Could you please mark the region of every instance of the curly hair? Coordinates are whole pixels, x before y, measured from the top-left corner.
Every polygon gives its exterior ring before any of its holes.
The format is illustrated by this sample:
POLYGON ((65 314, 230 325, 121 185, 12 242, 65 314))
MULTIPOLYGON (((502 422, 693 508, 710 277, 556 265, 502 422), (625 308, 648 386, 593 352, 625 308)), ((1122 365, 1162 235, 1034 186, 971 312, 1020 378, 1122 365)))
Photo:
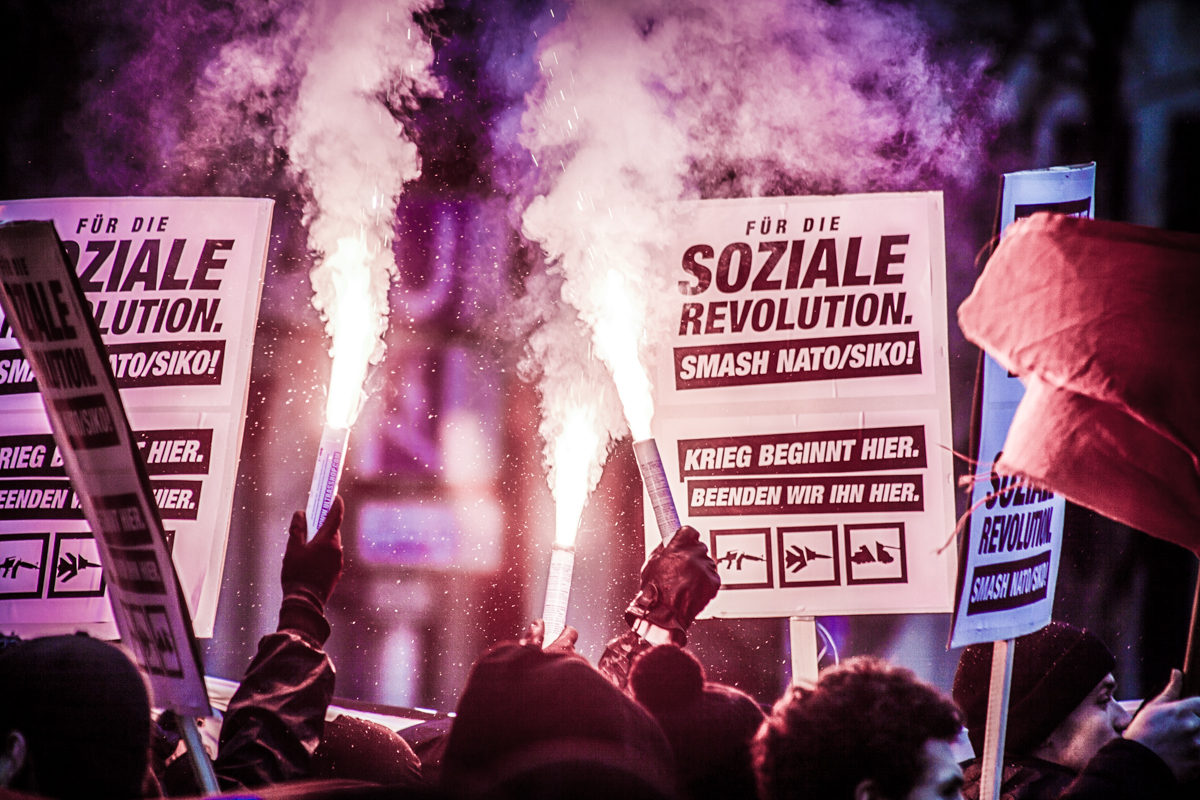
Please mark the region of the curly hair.
POLYGON ((903 798, 914 788, 925 770, 924 744, 929 740, 954 740, 962 728, 962 714, 954 703, 935 688, 917 679, 911 671, 874 658, 854 658, 824 672, 815 687, 792 687, 775 705, 752 745, 760 795, 763 800, 850 800, 859 782, 871 778, 885 797, 903 798))

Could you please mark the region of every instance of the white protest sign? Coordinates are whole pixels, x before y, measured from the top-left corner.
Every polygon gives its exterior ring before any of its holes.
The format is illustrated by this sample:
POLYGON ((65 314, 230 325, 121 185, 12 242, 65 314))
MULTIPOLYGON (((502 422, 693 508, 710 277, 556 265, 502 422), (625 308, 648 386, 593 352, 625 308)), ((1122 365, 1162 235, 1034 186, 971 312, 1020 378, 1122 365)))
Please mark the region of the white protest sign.
MULTIPOLYGON (((135 661, 148 674, 156 702, 189 716, 210 715, 202 665, 147 473, 128 423, 106 354, 75 274, 67 262, 52 223, 31 221, 0 224, 0 301, 34 371, 63 461, 85 516, 96 535, 82 547, 83 537, 56 539, 55 554, 69 568, 53 570, 50 581, 61 579, 62 586, 76 579, 76 572, 104 565, 117 626, 135 661)), ((42 537, 41 565, 46 565, 46 539, 42 537)), ((88 585, 98 589, 104 585, 93 578, 88 585)))
MULTIPOLYGON (((1065 499, 1050 492, 1032 490, 992 471, 990 480, 978 481, 972 490, 972 512, 961 564, 950 643, 954 647, 1013 638, 1039 630, 1051 621, 1061 546, 1065 499)), ((1042 210, 1091 218, 1095 178, 1095 164, 1008 173, 1004 176, 1001 197, 1001 237, 1010 223, 1042 210)), ((1023 383, 984 353, 977 456, 980 465, 988 466, 999 459, 1011 422, 1024 395, 1023 383)))
MULTIPOLYGON (((681 519, 699 529, 718 565, 723 588, 704 613, 710 616, 749 617, 950 611, 953 595, 954 551, 945 547, 954 527, 942 199, 939 192, 700 201, 665 252, 679 273, 678 318, 671 332, 670 350, 657 357, 655 434, 681 519)), ((660 542, 648 510, 646 549, 660 542)))
MULTIPOLYGON (((273 205, 271 200, 235 198, 70 198, 0 202, 0 220, 53 220, 91 306, 139 448, 143 455, 197 636, 212 636, 220 586, 248 393, 250 367, 273 205)), ((85 630, 96 636, 114 638, 116 629, 105 591, 111 580, 91 557, 90 531, 54 441, 29 367, 6 319, 0 323, 0 629, 30 636, 85 630), (47 558, 40 562, 41 590, 9 591, 2 566, 6 558, 29 549, 34 538, 46 538, 47 558)))

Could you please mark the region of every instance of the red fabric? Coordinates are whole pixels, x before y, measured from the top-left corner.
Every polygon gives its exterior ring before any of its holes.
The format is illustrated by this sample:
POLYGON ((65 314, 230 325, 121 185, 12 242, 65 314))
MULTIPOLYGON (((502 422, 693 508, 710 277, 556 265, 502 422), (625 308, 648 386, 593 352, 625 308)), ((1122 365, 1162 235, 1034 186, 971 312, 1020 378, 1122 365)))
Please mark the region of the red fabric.
POLYGON ((1039 213, 1010 227, 969 297, 958 310, 962 332, 1025 382, 1027 391, 1011 427, 997 471, 1026 476, 1077 503, 1151 534, 1200 551, 1200 236, 1122 224, 1039 213))

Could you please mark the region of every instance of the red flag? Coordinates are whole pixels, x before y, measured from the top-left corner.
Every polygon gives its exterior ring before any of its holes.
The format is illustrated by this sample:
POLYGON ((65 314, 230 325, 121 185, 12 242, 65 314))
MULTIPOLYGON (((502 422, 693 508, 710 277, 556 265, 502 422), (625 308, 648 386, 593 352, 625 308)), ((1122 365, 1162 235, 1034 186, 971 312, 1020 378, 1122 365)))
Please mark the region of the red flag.
POLYGON ((958 315, 963 333, 1024 381, 1027 390, 1009 432, 997 472, 1023 475, 1077 503, 1151 534, 1200 551, 1200 236, 1117 223, 1038 213, 1011 226, 958 315))

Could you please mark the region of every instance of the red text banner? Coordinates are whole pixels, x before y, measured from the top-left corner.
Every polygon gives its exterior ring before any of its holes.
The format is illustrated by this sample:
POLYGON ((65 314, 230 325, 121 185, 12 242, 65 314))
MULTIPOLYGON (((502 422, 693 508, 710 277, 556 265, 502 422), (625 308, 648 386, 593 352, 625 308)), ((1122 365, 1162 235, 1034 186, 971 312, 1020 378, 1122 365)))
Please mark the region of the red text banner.
POLYGON ((927 464, 925 434, 923 426, 900 426, 893 427, 793 433, 772 435, 680 440, 677 445, 681 480, 691 477, 848 472, 924 468, 927 464))
POLYGON ((885 476, 824 477, 779 479, 711 480, 697 480, 687 482, 688 514, 692 516, 763 515, 843 513, 889 511, 923 511, 922 475, 889 475, 885 476))
POLYGON ((721 345, 675 348, 675 387, 680 390, 750 385, 819 381, 848 378, 919 375, 922 370, 918 332, 807 339, 801 347, 791 340, 758 342, 740 345, 721 345))

